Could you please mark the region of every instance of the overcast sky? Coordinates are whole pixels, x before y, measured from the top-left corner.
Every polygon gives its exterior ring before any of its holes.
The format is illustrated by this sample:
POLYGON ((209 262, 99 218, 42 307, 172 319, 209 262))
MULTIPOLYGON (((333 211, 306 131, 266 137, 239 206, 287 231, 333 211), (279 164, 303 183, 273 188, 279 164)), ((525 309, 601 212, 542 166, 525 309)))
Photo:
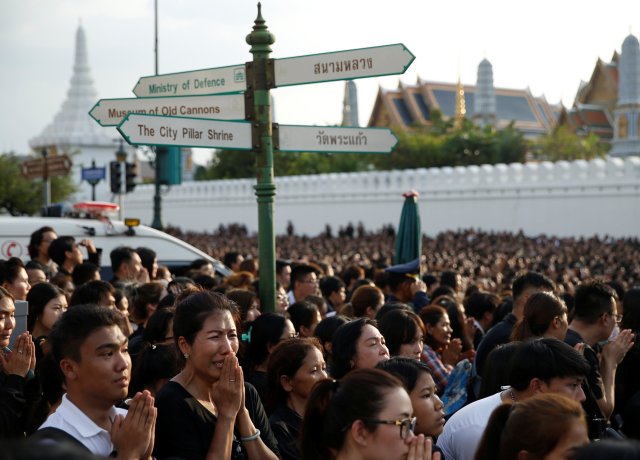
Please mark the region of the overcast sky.
MULTIPOLYGON (((464 84, 475 84, 478 64, 485 56, 493 65, 495 87, 530 88, 535 97, 544 94, 550 102, 571 105, 580 81, 589 79, 598 57, 608 61, 628 34, 640 32, 640 0, 540 0, 533 2, 506 0, 464 0, 454 1, 402 0, 386 1, 372 0, 263 0, 263 15, 270 31, 276 36, 272 57, 278 58, 403 42, 417 58, 404 75, 357 80, 360 124, 367 124, 379 86, 393 90, 400 80, 413 85, 418 76, 426 80, 456 82, 459 74, 464 84)), ((131 91, 140 76, 154 74, 153 0, 1 0, 0 13, 0 151, 29 152, 28 140, 40 133, 58 111, 65 98, 72 72, 75 34, 80 19, 86 34, 91 72, 99 98, 134 97, 131 91)), ((251 30, 257 11, 255 0, 159 0, 159 73, 165 73, 239 64, 252 58, 244 38, 251 30)), ((340 124, 344 83, 338 82, 274 89, 277 122, 291 124, 340 124)), ((207 159, 201 151, 200 160, 207 159)))

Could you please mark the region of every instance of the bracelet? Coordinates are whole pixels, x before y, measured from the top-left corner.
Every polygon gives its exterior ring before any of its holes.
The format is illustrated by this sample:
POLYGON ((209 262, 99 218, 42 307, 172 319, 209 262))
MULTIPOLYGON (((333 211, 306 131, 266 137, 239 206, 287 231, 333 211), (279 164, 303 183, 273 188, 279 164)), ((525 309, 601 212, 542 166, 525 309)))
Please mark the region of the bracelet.
POLYGON ((256 428, 256 432, 252 435, 244 437, 240 437, 240 441, 242 442, 246 442, 255 440, 259 438, 261 433, 259 429, 256 428))

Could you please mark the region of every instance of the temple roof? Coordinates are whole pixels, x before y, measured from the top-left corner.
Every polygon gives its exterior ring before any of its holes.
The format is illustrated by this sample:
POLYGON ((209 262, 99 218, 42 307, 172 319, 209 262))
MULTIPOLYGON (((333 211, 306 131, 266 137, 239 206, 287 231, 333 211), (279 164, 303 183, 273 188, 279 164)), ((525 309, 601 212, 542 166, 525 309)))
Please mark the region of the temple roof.
POLYGON ((85 32, 80 24, 76 32, 75 51, 75 60, 69 90, 60 110, 54 117, 52 122, 46 126, 42 133, 29 141, 29 145, 33 148, 48 146, 113 146, 113 142, 102 127, 96 123, 87 113, 99 99, 93 83, 88 62, 85 32))
MULTIPOLYGON (((387 126, 392 125, 408 127, 414 124, 423 125, 429 123, 431 110, 438 109, 445 118, 455 117, 456 84, 426 81, 419 78, 416 85, 403 84, 397 91, 380 89, 368 126, 387 126)), ((515 89, 495 88, 496 106, 496 126, 500 129, 515 121, 515 128, 528 135, 540 135, 546 133, 555 125, 560 109, 548 103, 544 97, 535 98, 528 89, 521 90, 515 89)), ((466 115, 470 120, 474 115, 476 86, 463 85, 467 111, 466 115)))

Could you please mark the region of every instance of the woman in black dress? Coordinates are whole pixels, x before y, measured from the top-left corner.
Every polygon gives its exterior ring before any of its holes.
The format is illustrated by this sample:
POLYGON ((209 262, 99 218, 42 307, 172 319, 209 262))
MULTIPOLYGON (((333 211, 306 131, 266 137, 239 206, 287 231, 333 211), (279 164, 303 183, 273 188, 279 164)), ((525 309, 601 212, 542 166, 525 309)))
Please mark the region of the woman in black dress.
POLYGON ((155 458, 208 459, 277 459, 278 450, 264 410, 256 391, 250 384, 244 382, 243 374, 236 357, 238 346, 238 310, 235 304, 220 294, 198 290, 183 297, 177 306, 173 324, 174 338, 185 361, 184 369, 157 393, 156 406, 158 410, 154 454, 155 458))
POLYGON ((315 383, 327 377, 326 368, 320 343, 316 338, 292 338, 282 342, 277 346, 269 357, 267 371, 269 393, 276 404, 276 408, 269 418, 270 424, 278 443, 278 447, 283 460, 296 460, 300 458, 298 440, 301 424, 308 398, 315 383))

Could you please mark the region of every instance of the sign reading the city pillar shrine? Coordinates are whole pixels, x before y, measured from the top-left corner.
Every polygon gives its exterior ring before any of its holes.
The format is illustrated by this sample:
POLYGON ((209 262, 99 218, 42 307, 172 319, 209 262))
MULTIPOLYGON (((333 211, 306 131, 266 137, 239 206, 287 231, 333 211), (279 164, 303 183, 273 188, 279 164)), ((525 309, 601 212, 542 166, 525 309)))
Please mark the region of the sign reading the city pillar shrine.
POLYGON ((129 114, 124 119, 117 129, 130 144, 139 145, 163 145, 174 146, 248 150, 252 149, 251 134, 251 122, 238 122, 179 117, 167 117, 151 115, 129 114))

